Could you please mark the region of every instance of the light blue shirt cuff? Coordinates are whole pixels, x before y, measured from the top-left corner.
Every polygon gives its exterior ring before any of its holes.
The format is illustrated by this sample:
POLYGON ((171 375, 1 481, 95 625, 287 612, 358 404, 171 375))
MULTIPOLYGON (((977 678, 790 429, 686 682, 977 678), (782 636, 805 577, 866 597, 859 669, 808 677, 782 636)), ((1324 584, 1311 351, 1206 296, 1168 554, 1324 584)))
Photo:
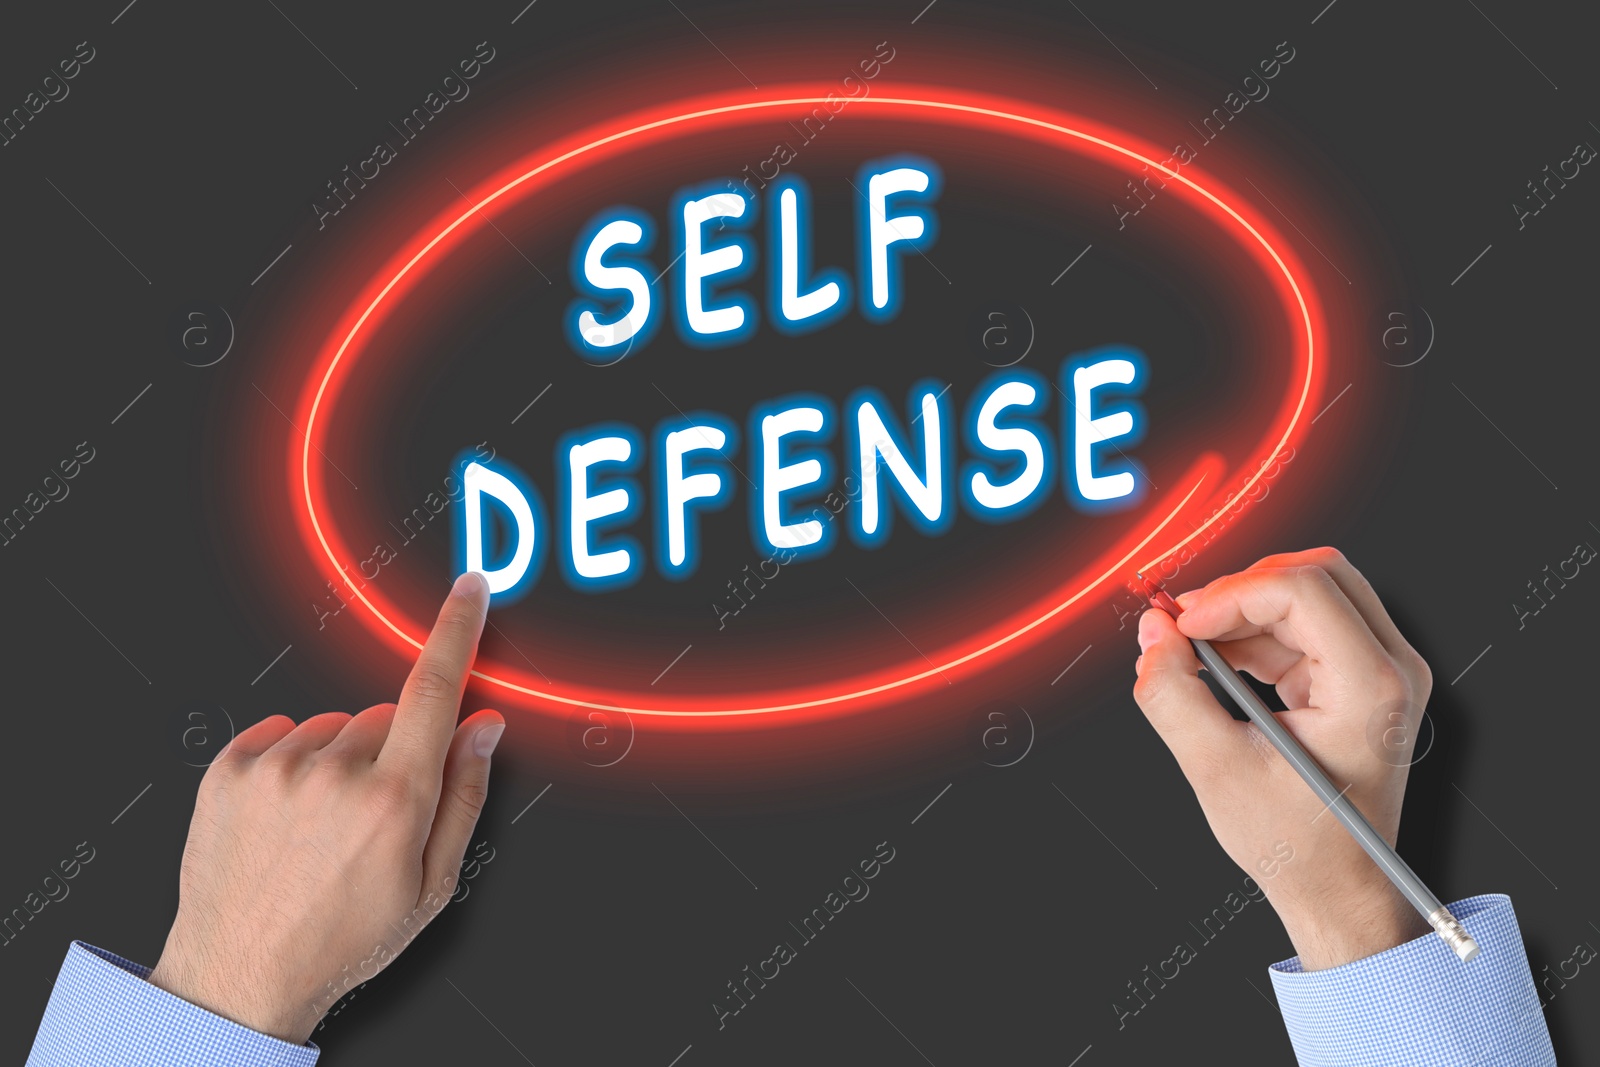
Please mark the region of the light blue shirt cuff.
POLYGON ((1480 945, 1479 956, 1463 964, 1443 941, 1432 933, 1371 957, 1321 971, 1303 972, 1298 957, 1271 966, 1269 973, 1292 1042, 1301 1067, 1555 1067, 1556 1061, 1510 899, 1502 894, 1471 897, 1450 906, 1450 910, 1480 945))
POLYGON ((145 981, 150 969, 79 941, 74 941, 60 970, 26 1067, 239 1067, 312 1067, 321 1052, 313 1045, 294 1045, 244 1027, 173 995, 145 981))

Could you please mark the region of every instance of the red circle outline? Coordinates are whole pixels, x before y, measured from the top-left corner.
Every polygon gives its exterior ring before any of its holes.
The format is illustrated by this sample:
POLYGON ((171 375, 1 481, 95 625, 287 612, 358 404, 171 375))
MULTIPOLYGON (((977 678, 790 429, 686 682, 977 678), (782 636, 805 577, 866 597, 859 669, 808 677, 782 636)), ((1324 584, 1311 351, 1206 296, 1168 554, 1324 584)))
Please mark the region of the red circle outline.
MULTIPOLYGON (((1027 138, 1135 170, 1148 166, 1178 184, 1175 188, 1250 254, 1271 281, 1288 320, 1303 378, 1297 395, 1292 388, 1252 462, 1254 474, 1189 535, 1138 565, 1133 564, 1206 483, 1215 484, 1224 464, 1215 454, 1201 457, 1165 505, 1174 505, 1152 529, 1136 529, 1091 564, 1024 610, 928 660, 929 669, 906 672, 899 666, 835 683, 738 696, 652 697, 653 707, 629 706, 628 696, 566 684, 573 696, 538 688, 504 668, 473 669, 473 677, 546 704, 682 719, 834 713, 881 703, 895 691, 917 683, 947 681, 947 675, 995 652, 1013 653, 1076 616, 1091 593, 1137 569, 1146 570, 1182 549, 1243 499, 1263 475, 1269 458, 1289 446, 1322 375, 1314 354, 1323 326, 1315 290, 1295 278, 1303 268, 1275 230, 1242 201, 1238 208, 1187 175, 1163 166, 1152 147, 1118 130, 1084 118, 1011 100, 937 87, 906 87, 911 95, 854 99, 851 106, 1027 138), (1043 605, 1058 600, 1053 607, 1023 622, 1043 605)), ((330 410, 359 354, 358 332, 388 314, 381 304, 418 284, 432 266, 413 272, 432 252, 448 252, 478 230, 487 217, 482 209, 514 193, 517 198, 533 195, 563 163, 590 165, 625 150, 631 138, 650 143, 689 123, 714 129, 737 124, 759 109, 829 104, 827 86, 789 86, 752 100, 747 92, 718 94, 653 108, 584 131, 520 159, 469 192, 467 211, 445 210, 402 247, 362 289, 325 341, 298 403, 304 444, 289 453, 289 482, 302 490, 294 504, 301 539, 313 559, 322 556, 371 616, 359 615, 378 636, 409 657, 423 642, 389 617, 410 621, 378 592, 355 587, 338 560, 352 557, 330 520, 325 531, 317 513, 324 498, 323 471, 309 460, 323 438, 323 403, 330 410)))

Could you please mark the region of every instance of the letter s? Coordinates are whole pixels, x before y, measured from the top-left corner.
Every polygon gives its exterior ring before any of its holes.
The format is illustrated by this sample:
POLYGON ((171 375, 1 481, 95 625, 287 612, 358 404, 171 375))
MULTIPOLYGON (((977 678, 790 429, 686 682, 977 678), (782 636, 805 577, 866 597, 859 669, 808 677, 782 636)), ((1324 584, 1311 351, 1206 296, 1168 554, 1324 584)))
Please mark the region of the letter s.
POLYGON ((619 246, 647 252, 653 243, 652 225, 648 217, 638 212, 622 211, 611 217, 599 218, 587 241, 580 240, 575 246, 571 269, 575 287, 595 300, 574 300, 567 315, 569 338, 583 358, 613 362, 632 351, 635 344, 647 340, 647 332, 653 325, 651 283, 641 266, 655 272, 652 264, 640 256, 607 262, 607 254, 619 246), (619 315, 602 322, 596 311, 603 311, 598 299, 617 292, 627 293, 627 303, 619 315))

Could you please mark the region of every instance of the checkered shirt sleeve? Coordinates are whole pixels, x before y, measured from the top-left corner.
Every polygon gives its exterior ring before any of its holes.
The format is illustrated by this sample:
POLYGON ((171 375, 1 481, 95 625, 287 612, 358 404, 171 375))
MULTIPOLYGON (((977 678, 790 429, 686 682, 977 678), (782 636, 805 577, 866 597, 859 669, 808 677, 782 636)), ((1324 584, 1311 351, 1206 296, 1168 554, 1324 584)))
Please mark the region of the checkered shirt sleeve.
POLYGON ((61 968, 26 1065, 31 1067, 312 1067, 321 1052, 313 1045, 294 1045, 252 1030, 181 999, 145 981, 150 969, 75 940, 61 968))
POLYGON ((1556 1060, 1510 899, 1502 894, 1474 896, 1449 907, 1480 946, 1479 956, 1465 964, 1433 933, 1367 958, 1325 970, 1304 972, 1297 957, 1275 964, 1269 972, 1298 1061, 1305 1067, 1555 1067, 1556 1060))

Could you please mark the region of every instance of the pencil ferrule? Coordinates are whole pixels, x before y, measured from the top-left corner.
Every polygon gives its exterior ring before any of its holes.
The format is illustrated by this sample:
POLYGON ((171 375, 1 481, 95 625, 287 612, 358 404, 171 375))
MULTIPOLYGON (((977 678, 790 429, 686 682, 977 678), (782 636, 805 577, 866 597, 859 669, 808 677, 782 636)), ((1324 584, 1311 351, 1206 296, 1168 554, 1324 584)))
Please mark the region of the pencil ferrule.
POLYGON ((1463 962, 1468 962, 1477 956, 1479 949, 1478 944, 1446 907, 1440 907, 1429 915, 1428 919, 1438 936, 1445 941, 1463 962))

